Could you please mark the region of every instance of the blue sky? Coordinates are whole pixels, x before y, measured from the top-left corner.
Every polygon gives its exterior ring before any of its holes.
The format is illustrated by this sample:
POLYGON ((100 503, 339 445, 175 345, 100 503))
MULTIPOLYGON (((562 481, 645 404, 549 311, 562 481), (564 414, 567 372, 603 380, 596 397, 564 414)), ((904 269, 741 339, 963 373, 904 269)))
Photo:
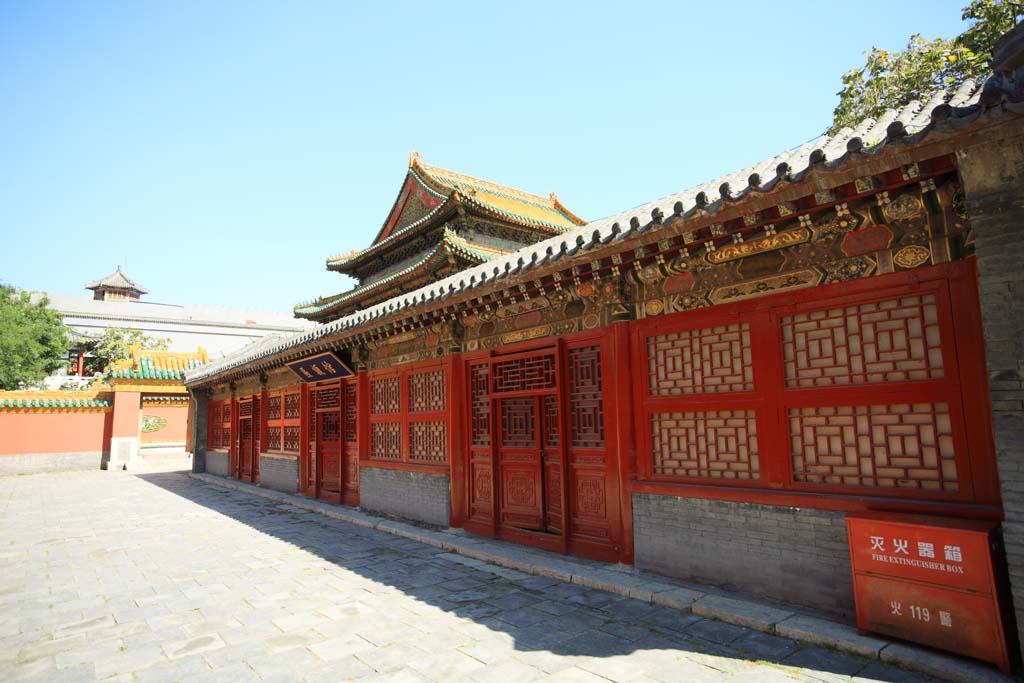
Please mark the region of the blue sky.
POLYGON ((870 45, 899 50, 912 33, 951 38, 963 29, 959 11, 966 0, 863 0, 844 9, 819 1, 511 3, 177 2, 61 2, 0 0, 0 280, 24 288, 72 293, 123 263, 127 274, 152 291, 147 300, 289 310, 299 300, 348 289, 350 280, 324 269, 324 257, 367 246, 384 220, 403 179, 410 150, 418 150, 425 161, 543 194, 554 190, 570 209, 593 220, 734 170, 811 139, 829 126, 842 73, 861 64, 870 45))

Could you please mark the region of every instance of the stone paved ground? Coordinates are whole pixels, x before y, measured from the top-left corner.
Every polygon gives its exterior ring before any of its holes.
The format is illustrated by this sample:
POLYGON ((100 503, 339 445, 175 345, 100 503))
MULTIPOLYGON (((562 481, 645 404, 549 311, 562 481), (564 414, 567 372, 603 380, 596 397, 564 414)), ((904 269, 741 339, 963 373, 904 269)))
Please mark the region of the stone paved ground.
POLYGON ((467 566, 463 558, 418 543, 193 480, 181 473, 140 474, 88 472, 0 478, 0 680, 115 681, 463 681, 512 683, 539 680, 584 682, 629 681, 922 681, 918 676, 881 664, 585 588, 496 567, 467 566))

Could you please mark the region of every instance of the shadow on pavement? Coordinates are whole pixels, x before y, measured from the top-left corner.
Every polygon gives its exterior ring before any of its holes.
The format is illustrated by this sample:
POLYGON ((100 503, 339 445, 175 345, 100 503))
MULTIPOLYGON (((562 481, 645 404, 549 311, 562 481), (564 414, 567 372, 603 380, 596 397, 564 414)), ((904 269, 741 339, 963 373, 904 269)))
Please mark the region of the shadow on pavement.
MULTIPOLYGON (((226 516, 384 586, 390 586, 412 598, 514 638, 517 651, 541 650, 564 656, 614 657, 642 650, 672 650, 691 656, 705 666, 733 673, 729 660, 746 660, 808 669, 804 676, 845 677, 858 675, 865 680, 897 682, 927 680, 918 676, 877 662, 813 646, 805 646, 784 638, 575 585, 461 558, 441 549, 268 500, 194 480, 182 472, 138 473, 138 478, 226 516)), ((690 678, 680 670, 681 681, 690 678)))

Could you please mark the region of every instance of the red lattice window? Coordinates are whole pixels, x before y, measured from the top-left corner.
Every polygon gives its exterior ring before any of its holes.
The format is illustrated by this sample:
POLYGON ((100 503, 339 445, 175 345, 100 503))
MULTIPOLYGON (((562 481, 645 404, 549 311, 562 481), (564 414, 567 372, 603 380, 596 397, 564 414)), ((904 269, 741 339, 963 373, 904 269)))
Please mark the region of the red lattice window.
POLYGON ((370 433, 369 458, 418 465, 436 466, 447 463, 448 453, 448 372, 446 367, 435 362, 429 366, 398 370, 390 369, 379 375, 371 377, 369 381, 370 405, 370 433))
POLYGON ((655 473, 659 475, 725 479, 750 480, 759 478, 758 449, 754 411, 711 411, 702 412, 656 413, 650 416, 651 440, 655 473))
POLYGON ((931 500, 937 502, 999 504, 988 412, 977 404, 980 389, 969 382, 983 382, 982 341, 972 326, 977 319, 976 278, 971 264, 953 264, 817 288, 638 321, 634 325, 635 366, 648 369, 646 381, 636 382, 638 470, 640 480, 725 485, 756 481, 767 490, 931 500))
POLYGON ((402 460, 401 436, 402 426, 400 422, 384 422, 371 425, 370 442, 370 457, 378 459, 402 460))
POLYGON ((409 411, 413 413, 444 411, 446 407, 446 373, 444 368, 432 371, 413 373, 408 376, 409 398, 409 411))
POLYGON ((285 394, 284 399, 284 420, 298 420, 300 417, 300 396, 299 392, 285 394))
POLYGON ((297 426, 288 426, 284 427, 284 435, 283 450, 287 452, 298 452, 300 448, 300 427, 296 425, 297 426))
POLYGON ((747 391, 753 390, 752 350, 749 324, 742 323, 668 333, 648 338, 648 370, 651 396, 658 396, 747 391))
POLYGON ((300 448, 299 440, 300 394, 298 390, 286 390, 269 393, 266 403, 266 432, 267 436, 265 450, 269 452, 281 452, 298 453, 300 448))
POLYGON ((948 405, 944 403, 917 403, 851 406, 834 406, 807 408, 791 408, 789 412, 794 481, 825 484, 919 489, 956 492, 959 488, 952 424, 948 405))
POLYGON ((418 421, 410 423, 410 461, 436 463, 444 463, 447 459, 446 432, 446 423, 442 420, 436 421, 418 421))
POLYGON ((787 388, 940 379, 944 374, 937 296, 930 293, 888 299, 849 306, 819 310, 782 318, 782 332, 787 388))
POLYGON ((394 376, 371 380, 370 385, 371 400, 370 404, 371 414, 377 415, 384 414, 395 414, 401 412, 401 382, 399 376, 394 376))
POLYGON ((230 398, 225 400, 210 403, 208 413, 207 448, 217 450, 225 450, 230 448, 231 438, 231 411, 230 398))
POLYGON ((568 381, 571 441, 572 446, 580 448, 603 448, 605 436, 601 375, 601 356, 599 346, 570 349, 568 353, 568 381))
POLYGON ((489 384, 489 364, 483 363, 470 366, 470 415, 471 441, 473 446, 490 446, 490 407, 489 384))
POLYGON ((345 441, 352 443, 357 442, 357 425, 356 421, 357 413, 357 389, 355 381, 350 381, 345 386, 344 436, 345 441))
POLYGON ((554 389, 556 385, 556 365, 554 353, 524 356, 494 362, 492 368, 493 377, 492 388, 492 394, 499 394, 554 389))

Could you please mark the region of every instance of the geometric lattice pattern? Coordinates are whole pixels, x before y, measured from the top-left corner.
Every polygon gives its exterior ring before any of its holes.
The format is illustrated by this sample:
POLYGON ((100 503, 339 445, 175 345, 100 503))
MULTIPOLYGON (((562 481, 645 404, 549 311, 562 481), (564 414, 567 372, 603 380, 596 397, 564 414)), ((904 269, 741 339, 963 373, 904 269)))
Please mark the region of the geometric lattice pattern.
POLYGON ((300 428, 297 426, 286 426, 284 429, 284 437, 283 450, 287 452, 298 452, 300 447, 299 439, 300 433, 300 428))
POLYGON ((554 354, 547 353, 539 355, 516 358, 493 363, 493 390, 494 394, 527 391, 532 391, 555 388, 556 366, 554 354))
POLYGON ((314 408, 319 409, 338 408, 340 404, 340 392, 337 386, 312 391, 313 400, 312 403, 314 408))
POLYGON ((396 376, 371 380, 370 384, 371 396, 371 414, 395 414, 400 412, 400 378, 396 376))
POLYGON ((409 385, 409 412, 416 413, 442 411, 446 409, 446 373, 444 369, 410 374, 408 379, 409 385))
POLYGON ((370 458, 400 459, 402 454, 401 441, 401 423, 394 422, 372 423, 370 438, 370 458))
POLYGON ((559 430, 558 407, 559 400, 557 396, 548 394, 542 397, 542 408, 544 446, 548 449, 557 449, 559 445, 559 430))
POLYGON ((485 446, 490 445, 490 402, 488 390, 489 378, 489 365, 485 363, 470 366, 470 422, 472 445, 477 446, 485 446))
POLYGON ((790 408, 789 415, 794 480, 799 482, 954 492, 959 490, 950 412, 946 403, 903 404, 790 408))
POLYGON ((851 306, 811 312, 783 318, 782 325, 786 383, 787 388, 937 379, 943 377, 943 364, 938 311, 935 294, 921 294, 851 306))
POLYGON ((357 438, 356 409, 357 411, 356 395, 357 389, 356 384, 353 382, 345 385, 344 424, 344 438, 346 442, 355 442, 357 438))
POLYGON ((279 395, 272 395, 268 397, 267 404, 267 417, 268 421, 273 421, 280 420, 282 416, 281 412, 282 406, 282 397, 279 395))
POLYGON ((410 440, 409 459, 413 461, 442 463, 447 460, 446 441, 446 421, 414 421, 409 423, 410 431, 410 440))
POLYGON ((229 423, 231 420, 231 406, 229 401, 225 401, 221 408, 221 417, 220 421, 223 423, 229 423))
POLYGON ((652 396, 667 396, 706 393, 753 391, 753 379, 749 325, 744 323, 681 331, 648 338, 650 392, 652 396))
POLYGON ((286 394, 284 397, 284 419, 289 420, 298 420, 300 417, 300 396, 298 392, 286 394))
POLYGON ((596 346, 572 349, 568 352, 568 381, 571 439, 571 446, 581 448, 603 448, 605 441, 600 349, 596 346))
POLYGON ((340 440, 340 415, 336 412, 325 412, 319 414, 320 428, 319 432, 321 444, 331 443, 336 445, 340 440))
POLYGON ((502 447, 521 448, 537 448, 536 427, 536 403, 534 397, 524 397, 522 398, 509 398, 501 401, 501 416, 502 438, 501 443, 502 447))
POLYGON ((654 474, 661 475, 742 480, 759 479, 759 465, 755 413, 748 410, 727 411, 654 413, 651 417, 651 427, 654 474))
POLYGON ((267 441, 266 450, 271 451, 277 451, 281 450, 282 444, 282 432, 280 427, 268 427, 267 432, 267 441))

